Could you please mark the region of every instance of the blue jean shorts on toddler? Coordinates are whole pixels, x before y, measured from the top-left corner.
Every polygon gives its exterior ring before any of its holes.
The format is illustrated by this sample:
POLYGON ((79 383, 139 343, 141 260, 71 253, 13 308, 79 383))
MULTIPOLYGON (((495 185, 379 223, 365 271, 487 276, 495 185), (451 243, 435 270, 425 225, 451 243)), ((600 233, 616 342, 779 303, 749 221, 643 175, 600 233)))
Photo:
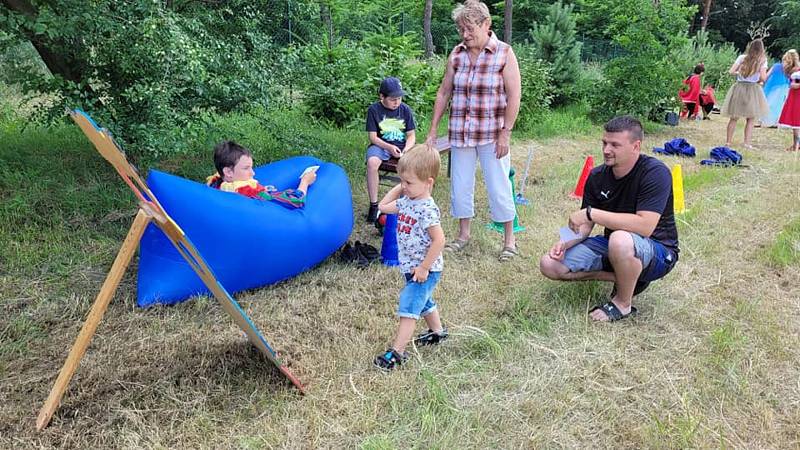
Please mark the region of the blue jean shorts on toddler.
POLYGON ((366 161, 371 157, 376 157, 382 160, 382 161, 386 161, 390 159, 391 155, 388 151, 376 145, 372 144, 367 147, 366 154, 366 161))
MULTIPOLYGON (((662 278, 671 271, 677 261, 676 255, 659 242, 641 236, 635 233, 629 233, 633 240, 635 256, 641 261, 643 269, 638 280, 648 282, 662 278)), ((607 237, 597 235, 589 238, 567 250, 564 257, 563 264, 572 272, 614 271, 608 260, 608 249, 609 241, 607 237)))
POLYGON ((398 317, 418 319, 422 316, 425 316, 435 311, 437 306, 432 297, 433 292, 441 276, 441 272, 430 272, 426 281, 421 284, 412 280, 412 274, 408 273, 405 274, 406 284, 400 293, 398 309, 398 317))

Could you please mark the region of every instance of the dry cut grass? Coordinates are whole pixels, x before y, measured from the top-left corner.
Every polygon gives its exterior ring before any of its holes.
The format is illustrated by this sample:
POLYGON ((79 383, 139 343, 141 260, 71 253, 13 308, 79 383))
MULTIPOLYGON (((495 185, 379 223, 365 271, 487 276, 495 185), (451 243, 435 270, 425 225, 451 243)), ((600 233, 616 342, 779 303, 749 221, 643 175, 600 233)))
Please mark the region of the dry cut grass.
MULTIPOLYGON (((787 133, 758 128, 754 151, 743 151, 748 168, 724 169, 699 167, 698 161, 662 157, 668 165, 683 164, 688 212, 680 218, 681 260, 673 272, 636 299, 640 317, 613 325, 589 323, 586 309, 607 297, 610 287, 599 283, 561 284, 542 279, 537 261, 557 237, 557 230, 579 203, 568 198, 586 154, 600 160, 598 137, 538 141, 526 193, 533 205, 519 208, 520 220, 528 229, 519 236, 523 257, 505 265, 495 261, 501 238, 480 225, 488 220, 484 189, 480 184, 474 240, 462 255, 448 257, 437 297, 452 338, 439 348, 411 349, 412 359, 403 369, 387 375, 372 369, 369 362, 390 341, 396 322, 393 313, 401 280, 397 271, 376 265, 361 271, 332 260, 288 282, 239 295, 242 305, 308 386, 308 395, 300 396, 259 357, 213 299, 200 298, 175 307, 140 310, 133 306, 135 273, 127 275, 50 427, 37 434, 33 422, 116 250, 112 241, 91 250, 92 240, 84 242, 88 254, 103 255, 73 262, 63 277, 0 274, 2 346, 0 376, 0 447, 147 448, 586 448, 788 448, 800 446, 800 296, 798 265, 774 266, 767 253, 786 224, 798 218, 798 156, 782 152, 787 133)), ((683 124, 647 138, 647 149, 677 135, 688 137, 702 156, 724 140, 724 122, 716 115, 712 121, 683 124)), ((354 238, 380 244, 374 230, 361 224, 364 198, 355 182, 358 224, 354 238)), ((447 179, 441 179, 434 194, 445 215, 449 210, 447 179)), ((529 142, 515 143, 514 163, 521 175, 529 142)), ((452 236, 456 225, 448 219, 445 232, 452 236)))

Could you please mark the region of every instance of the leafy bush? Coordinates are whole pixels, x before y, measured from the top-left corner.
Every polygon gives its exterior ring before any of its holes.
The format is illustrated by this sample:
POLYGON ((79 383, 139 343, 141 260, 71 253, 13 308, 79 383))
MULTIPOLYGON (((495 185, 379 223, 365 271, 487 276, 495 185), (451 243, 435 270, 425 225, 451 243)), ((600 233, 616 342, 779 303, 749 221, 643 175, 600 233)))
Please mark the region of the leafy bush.
POLYGON ((14 119, 15 117, 14 106, 10 98, 12 94, 11 94, 10 90, 4 83, 0 82, 0 124, 4 124, 14 119))
POLYGON ((378 99, 378 88, 382 79, 388 76, 394 76, 400 79, 407 94, 404 100, 420 116, 426 115, 432 108, 438 83, 433 82, 437 77, 432 66, 419 60, 421 53, 418 40, 411 32, 401 35, 393 34, 391 30, 367 34, 362 42, 340 39, 333 43, 312 44, 303 48, 301 71, 294 76, 301 83, 303 103, 312 116, 339 126, 362 126, 367 107, 378 99))
POLYGON ((116 135, 138 144, 132 148, 139 154, 175 153, 182 149, 192 127, 186 125, 203 121, 210 111, 224 112, 255 105, 266 105, 275 88, 267 75, 273 62, 271 43, 266 28, 272 18, 267 10, 243 1, 228 2, 225 7, 210 3, 158 2, 141 0, 126 2, 85 2, 81 0, 57 0, 32 3, 33 14, 15 12, 9 8, 0 8, 0 32, 5 31, 5 47, 29 40, 44 48, 49 71, 40 71, 41 60, 37 58, 7 60, 7 77, 32 95, 51 94, 58 101, 42 105, 38 110, 40 117, 51 120, 62 118, 65 107, 82 107, 108 126, 116 135))
POLYGON ((800 0, 784 0, 779 3, 777 13, 773 17, 775 34, 777 35, 771 47, 774 54, 781 55, 787 50, 792 48, 796 49, 800 48, 800 34, 797 33, 797 20, 800 15, 800 0))
POLYGON ((656 3, 633 0, 603 0, 603 7, 608 15, 606 31, 623 50, 623 55, 608 62, 604 69, 604 79, 591 99, 592 114, 598 119, 603 120, 622 114, 631 114, 643 119, 656 120, 663 109, 676 106, 676 93, 683 75, 671 58, 674 50, 683 46, 688 40, 681 30, 686 30, 694 7, 684 7, 681 0, 663 0, 656 3))
POLYGON ((573 5, 563 5, 560 0, 549 7, 547 18, 541 23, 535 23, 533 29, 529 33, 538 56, 550 66, 554 87, 554 104, 562 104, 575 97, 573 88, 577 79, 580 68, 581 43, 576 40, 575 20, 572 16, 573 5))
POLYGON ((574 84, 571 88, 571 101, 578 104, 583 103, 588 104, 591 98, 596 94, 598 87, 602 85, 604 81, 604 64, 590 61, 582 64, 577 74, 577 78, 574 84))
POLYGON ((538 59, 536 50, 533 46, 516 45, 514 49, 518 59, 521 74, 522 94, 519 117, 515 126, 524 130, 530 128, 541 115, 549 109, 553 96, 553 87, 550 67, 544 62, 538 59))
POLYGON ((697 63, 702 62, 705 68, 702 84, 710 84, 715 85, 716 95, 719 100, 724 97, 725 93, 735 80, 728 72, 738 54, 735 48, 729 43, 718 45, 710 44, 707 34, 701 31, 688 42, 674 50, 670 59, 682 70, 684 79, 689 74, 697 63))

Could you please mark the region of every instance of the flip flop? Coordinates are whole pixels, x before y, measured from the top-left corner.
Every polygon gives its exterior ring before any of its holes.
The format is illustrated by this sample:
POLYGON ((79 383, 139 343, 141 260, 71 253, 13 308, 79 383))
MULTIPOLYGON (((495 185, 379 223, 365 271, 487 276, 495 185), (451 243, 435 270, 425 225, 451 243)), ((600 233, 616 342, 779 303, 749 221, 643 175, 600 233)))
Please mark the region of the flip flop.
POLYGON ((613 322, 621 320, 634 315, 639 311, 633 306, 628 314, 623 315, 616 305, 613 302, 609 301, 601 305, 598 305, 589 310, 589 314, 599 309, 603 311, 609 319, 608 322, 613 322))
POLYGON ((466 247, 469 242, 469 240, 456 239, 451 241, 445 245, 445 250, 453 253, 457 253, 461 251, 466 247))
POLYGON ((518 249, 510 247, 504 247, 498 256, 498 260, 501 262, 509 261, 520 255, 518 249))

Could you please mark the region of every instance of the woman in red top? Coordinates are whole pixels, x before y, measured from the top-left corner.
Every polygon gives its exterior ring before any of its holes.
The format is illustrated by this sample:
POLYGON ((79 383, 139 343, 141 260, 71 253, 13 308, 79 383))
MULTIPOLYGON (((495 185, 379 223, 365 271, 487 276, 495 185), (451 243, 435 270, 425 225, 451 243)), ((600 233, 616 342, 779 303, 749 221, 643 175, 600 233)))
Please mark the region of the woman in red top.
POLYGON ((701 89, 701 76, 704 71, 704 66, 702 63, 695 66, 692 74, 682 82, 689 87, 687 92, 682 90, 678 93, 688 112, 688 118, 692 120, 698 112, 698 106, 701 89))

